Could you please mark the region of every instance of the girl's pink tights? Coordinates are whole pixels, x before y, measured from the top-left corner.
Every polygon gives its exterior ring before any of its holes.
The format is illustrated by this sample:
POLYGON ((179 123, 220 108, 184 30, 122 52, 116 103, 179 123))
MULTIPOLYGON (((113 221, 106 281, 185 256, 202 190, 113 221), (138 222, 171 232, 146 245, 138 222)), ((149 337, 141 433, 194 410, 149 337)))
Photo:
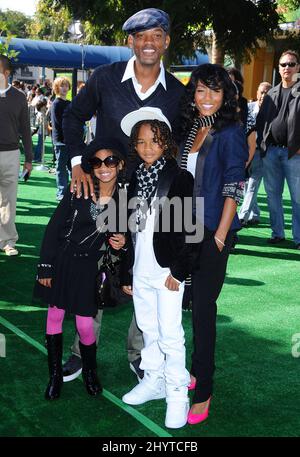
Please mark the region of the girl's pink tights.
MULTIPOLYGON (((93 318, 91 317, 80 316, 76 315, 76 325, 79 335, 81 343, 85 345, 89 345, 94 344, 96 340, 93 323, 93 318)), ((62 326, 65 314, 65 310, 54 307, 49 307, 48 310, 46 329, 46 334, 51 335, 62 333, 62 326)))

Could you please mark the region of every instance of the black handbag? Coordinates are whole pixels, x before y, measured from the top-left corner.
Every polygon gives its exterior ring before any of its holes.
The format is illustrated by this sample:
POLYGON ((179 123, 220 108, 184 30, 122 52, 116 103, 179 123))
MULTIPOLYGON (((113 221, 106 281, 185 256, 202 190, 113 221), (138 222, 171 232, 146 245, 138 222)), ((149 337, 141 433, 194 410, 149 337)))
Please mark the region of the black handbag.
POLYGON ((96 278, 96 301, 98 308, 114 307, 120 304, 130 301, 132 299, 127 294, 122 291, 120 284, 120 257, 112 254, 110 246, 107 246, 106 250, 100 262, 100 266, 96 278))

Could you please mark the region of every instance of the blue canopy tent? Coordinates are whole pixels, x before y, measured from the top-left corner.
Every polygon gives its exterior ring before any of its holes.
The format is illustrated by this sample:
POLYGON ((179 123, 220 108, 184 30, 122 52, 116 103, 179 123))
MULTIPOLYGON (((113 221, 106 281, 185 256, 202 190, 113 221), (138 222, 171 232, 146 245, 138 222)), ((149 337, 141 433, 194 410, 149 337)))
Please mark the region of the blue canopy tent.
POLYGON ((83 45, 68 43, 52 42, 40 40, 34 40, 15 38, 11 40, 9 48, 19 52, 17 63, 21 64, 45 67, 54 68, 83 69, 90 69, 95 68, 100 65, 107 64, 118 61, 126 61, 132 56, 132 52, 128 47, 114 46, 105 46, 83 45))
MULTIPOLYGON (((126 61, 132 56, 132 52, 129 48, 121 46, 106 46, 84 45, 36 40, 15 38, 11 40, 9 48, 19 52, 17 63, 21 65, 29 65, 53 68, 82 69, 93 69, 100 65, 107 64, 118 61, 126 61)), ((182 58, 182 66, 189 67, 209 62, 209 56, 196 50, 195 57, 191 58, 182 58)), ((5 38, 0 38, 0 42, 5 40, 5 38)))
MULTIPOLYGON (((9 48, 19 52, 16 63, 16 65, 28 65, 46 67, 54 69, 71 69, 73 74, 73 96, 76 92, 77 80, 77 69, 93 69, 100 65, 112 63, 118 61, 127 61, 132 55, 131 49, 121 46, 106 46, 84 45, 69 43, 54 42, 39 40, 34 40, 15 38, 11 40, 9 48)), ((197 50, 193 58, 182 58, 182 65, 171 66, 171 71, 190 71, 196 66, 200 64, 209 62, 209 56, 197 50)), ((0 42, 5 40, 5 38, 0 38, 0 42)))
MULTIPOLYGON (((71 69, 73 74, 73 93, 75 96, 77 83, 77 69, 93 69, 100 65, 112 63, 118 61, 126 61, 132 56, 132 52, 129 48, 120 46, 105 46, 83 45, 68 43, 52 42, 40 40, 34 40, 15 38, 10 41, 9 48, 19 52, 17 58, 16 65, 28 65, 52 68, 53 69, 71 69)), ((5 38, 0 38, 0 41, 5 40, 5 38)))

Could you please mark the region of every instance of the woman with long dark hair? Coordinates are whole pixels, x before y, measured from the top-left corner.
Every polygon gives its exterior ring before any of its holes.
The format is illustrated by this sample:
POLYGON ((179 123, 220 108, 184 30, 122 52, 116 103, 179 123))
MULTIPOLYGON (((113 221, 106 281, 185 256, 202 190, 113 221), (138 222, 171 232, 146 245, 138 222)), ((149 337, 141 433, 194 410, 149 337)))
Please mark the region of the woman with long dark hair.
POLYGON ((204 233, 202 241, 196 245, 197 255, 192 277, 194 349, 192 357, 191 379, 190 390, 195 389, 193 403, 188 416, 188 422, 193 425, 207 419, 213 388, 214 360, 216 333, 217 300, 224 282, 228 258, 234 233, 241 228, 236 212, 237 205, 242 197, 245 174, 245 164, 248 158, 248 151, 244 129, 240 122, 237 107, 236 90, 226 70, 222 66, 211 64, 203 64, 194 70, 187 86, 182 109, 182 126, 185 140, 181 152, 181 165, 195 176, 194 197, 202 197, 204 201, 204 216, 200 217, 196 208, 195 212, 199 222, 204 224, 204 233))

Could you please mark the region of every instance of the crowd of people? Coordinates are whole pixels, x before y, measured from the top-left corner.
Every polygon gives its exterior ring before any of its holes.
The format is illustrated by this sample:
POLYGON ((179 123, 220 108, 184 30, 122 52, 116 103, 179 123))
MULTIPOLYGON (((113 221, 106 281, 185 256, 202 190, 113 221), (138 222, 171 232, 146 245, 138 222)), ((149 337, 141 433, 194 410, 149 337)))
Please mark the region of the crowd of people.
MULTIPOLYGON (((220 65, 204 64, 194 69, 186 88, 163 67, 162 58, 170 43, 169 17, 164 11, 151 8, 136 13, 124 23, 123 30, 128 33, 128 45, 133 49, 133 57, 128 61, 98 67, 71 103, 65 99, 71 84, 64 78, 57 78, 52 86, 56 99, 45 103, 44 97, 51 99, 51 87, 39 87, 28 91, 27 100, 40 113, 50 110, 53 142, 57 164, 57 199, 59 203, 46 229, 41 250, 35 294, 48 305, 46 329, 49 375, 45 398, 52 400, 60 397, 63 382, 74 380, 82 371, 87 393, 98 396, 102 387, 97 371, 96 357, 103 311, 96 303, 95 278, 108 247, 120 260, 120 283, 124 292, 133 300, 134 310, 128 333, 127 348, 130 367, 137 375, 138 383, 121 398, 125 404, 136 405, 158 399, 166 399, 165 427, 178 428, 203 422, 208 417, 213 391, 215 356, 217 302, 224 282, 228 258, 241 227, 259 223, 260 214, 257 202, 257 192, 263 176, 266 191, 272 232, 268 242, 273 245, 285 241, 282 195, 285 179, 290 192, 292 205, 292 231, 296 250, 300 250, 300 86, 295 76, 299 71, 299 55, 289 49, 278 59, 281 83, 273 89, 267 81, 259 84, 256 102, 248 103, 243 96, 243 77, 237 69, 227 70, 220 65), (182 303, 187 290, 192 305, 193 347, 190 369, 187 368, 184 332, 182 325, 182 303), (75 315, 77 331, 69 359, 62 365, 63 339, 62 323, 66 312, 75 315), (126 211, 126 225, 111 225, 109 207, 113 203, 118 215, 124 192, 128 201, 134 201, 126 211), (93 140, 87 146, 84 133, 86 123, 94 118, 96 125, 93 140), (165 202, 173 199, 181 203, 171 211, 165 202), (188 391, 194 392, 190 408, 188 391), (71 184, 68 188, 69 171, 71 167, 71 184), (164 218, 168 219, 168 229, 164 225, 164 218)), ((1 209, 0 247, 9 255, 16 255, 17 234, 14 223, 15 208, 4 207, 6 197, 15 205, 19 158, 18 141, 21 134, 26 157, 24 168, 30 174, 32 158, 29 116, 25 96, 19 93, 25 87, 11 88, 7 81, 11 70, 9 60, 0 55, 0 71, 6 82, 4 89, 0 89, 0 123, 4 117, 3 100, 14 105, 15 129, 6 129, 10 136, 0 132, 0 183, 1 209), (15 169, 9 187, 1 177, 15 169)), ((38 141, 36 159, 41 159, 38 141)))

